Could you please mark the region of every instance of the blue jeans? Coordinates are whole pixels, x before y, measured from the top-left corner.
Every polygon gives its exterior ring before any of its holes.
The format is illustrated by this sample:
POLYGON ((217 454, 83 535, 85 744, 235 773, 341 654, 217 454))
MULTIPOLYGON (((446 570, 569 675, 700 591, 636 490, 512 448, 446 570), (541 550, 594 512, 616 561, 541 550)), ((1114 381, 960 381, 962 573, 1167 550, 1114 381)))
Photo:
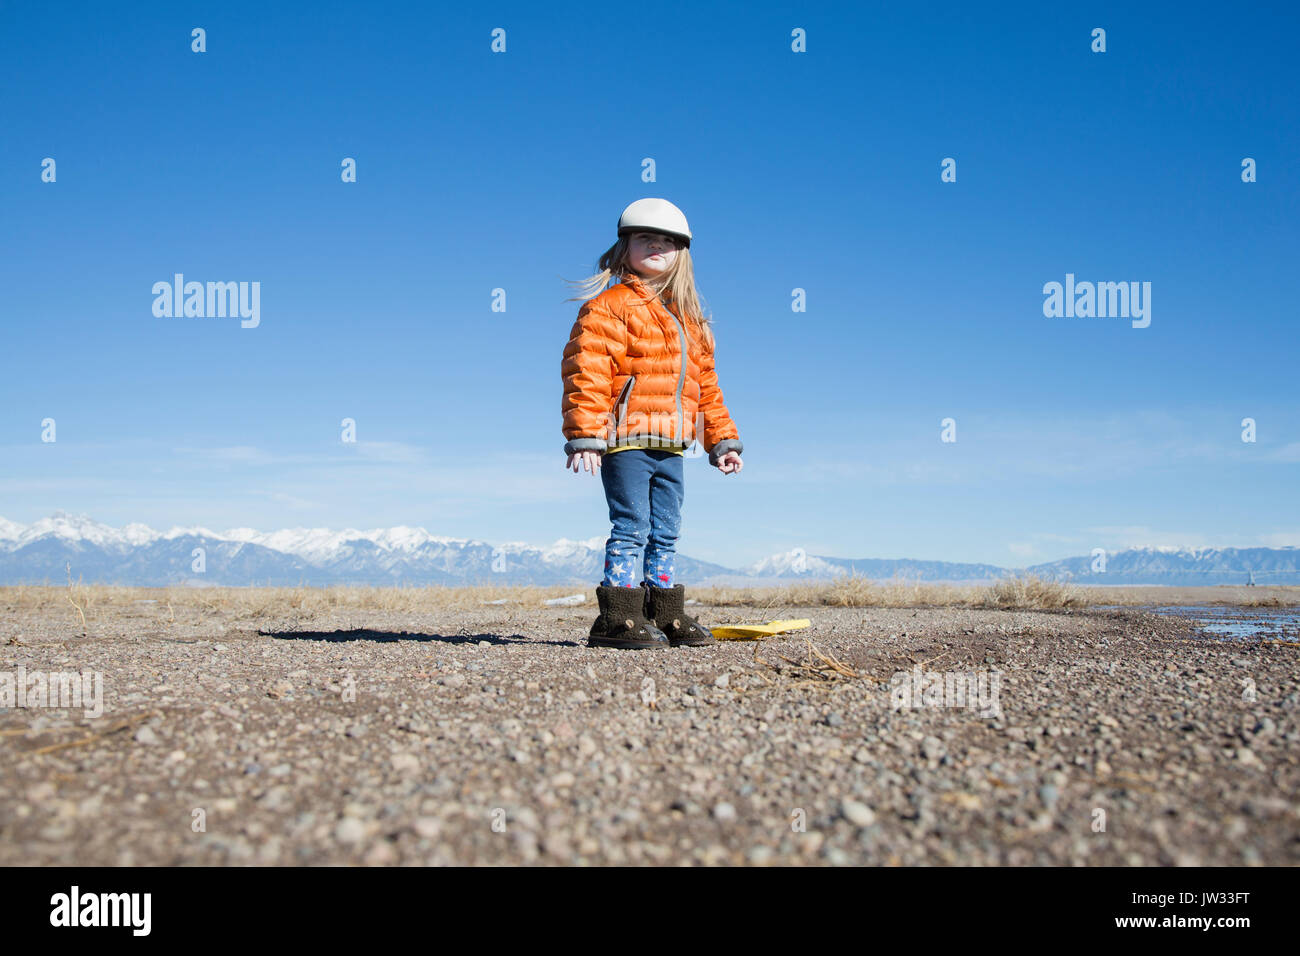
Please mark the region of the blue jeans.
POLYGON ((636 574, 644 559, 644 584, 665 588, 673 587, 675 549, 680 530, 681 508, 684 496, 684 456, 669 451, 636 448, 603 455, 600 469, 613 527, 606 544, 603 586, 637 587, 636 574))

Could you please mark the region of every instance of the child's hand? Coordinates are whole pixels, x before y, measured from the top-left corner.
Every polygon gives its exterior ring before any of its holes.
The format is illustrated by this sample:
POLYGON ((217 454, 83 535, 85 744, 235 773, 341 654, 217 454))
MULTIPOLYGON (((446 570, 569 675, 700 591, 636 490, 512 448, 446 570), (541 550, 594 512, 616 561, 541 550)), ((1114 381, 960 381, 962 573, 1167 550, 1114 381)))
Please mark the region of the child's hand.
POLYGON ((725 474, 734 473, 738 473, 743 469, 743 464, 740 453, 729 451, 720 458, 716 466, 725 474))
POLYGON ((572 468, 576 475, 584 467, 595 476, 600 466, 601 453, 594 451, 574 452, 570 455, 565 467, 572 468))

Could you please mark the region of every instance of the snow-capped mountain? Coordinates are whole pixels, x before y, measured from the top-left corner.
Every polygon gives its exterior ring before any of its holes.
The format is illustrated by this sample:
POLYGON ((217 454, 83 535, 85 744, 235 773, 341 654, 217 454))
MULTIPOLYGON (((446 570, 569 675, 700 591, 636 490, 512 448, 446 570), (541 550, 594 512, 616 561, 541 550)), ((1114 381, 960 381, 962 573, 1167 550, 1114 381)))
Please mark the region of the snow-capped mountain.
POLYGON ((1067 580, 1083 585, 1128 584, 1155 584, 1188 586, 1212 584, 1244 584, 1253 578, 1257 585, 1300 583, 1300 548, 1195 548, 1141 547, 1106 554, 1104 562, 1092 557, 1075 557, 1030 567, 1025 571, 1048 579, 1067 580))
POLYGON ((991 581, 1008 574, 1007 570, 992 565, 906 559, 852 559, 806 555, 802 548, 770 556, 745 567, 741 573, 752 577, 785 579, 804 578, 831 578, 854 573, 876 580, 904 579, 909 580, 959 582, 991 581))
MULTIPOLYGON (((561 539, 544 548, 520 542, 500 543, 434 535, 422 528, 398 527, 372 530, 286 529, 266 533, 245 527, 219 532, 201 527, 175 527, 161 532, 136 522, 117 529, 84 516, 59 512, 26 526, 0 517, 0 584, 62 584, 70 563, 74 580, 121 585, 328 585, 332 584, 411 585, 523 584, 588 586, 600 580, 605 538, 561 539)), ((1103 572, 1094 556, 1076 557, 1015 570, 990 565, 907 559, 852 559, 812 555, 796 547, 735 570, 677 554, 678 579, 696 584, 774 584, 802 580, 827 580, 854 573, 879 581, 988 582, 1019 572, 1085 584, 1246 584, 1252 574, 1257 584, 1300 584, 1300 549, 1292 548, 1134 548, 1107 554, 1103 572)))
MULTIPOLYGON (((268 532, 241 527, 221 532, 201 527, 175 527, 161 532, 137 523, 117 529, 84 516, 59 512, 26 526, 0 518, 0 584, 64 583, 70 562, 74 581, 150 586, 184 583, 197 585, 460 584, 582 584, 600 580, 605 538, 600 536, 581 541, 562 539, 544 548, 517 541, 495 545, 485 541, 433 535, 423 528, 398 527, 366 530, 290 529, 268 532)), ((677 569, 697 580, 726 568, 678 555, 677 569)))

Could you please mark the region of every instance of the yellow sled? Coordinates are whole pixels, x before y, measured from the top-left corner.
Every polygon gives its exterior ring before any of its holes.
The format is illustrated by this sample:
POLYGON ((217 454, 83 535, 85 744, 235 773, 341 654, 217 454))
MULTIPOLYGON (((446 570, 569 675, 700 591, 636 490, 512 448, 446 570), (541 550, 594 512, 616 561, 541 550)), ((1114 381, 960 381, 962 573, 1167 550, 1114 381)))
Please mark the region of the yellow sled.
POLYGON ((712 635, 719 640, 758 640, 790 631, 809 627, 811 623, 810 619, 773 620, 765 624, 751 625, 719 626, 710 628, 712 635))

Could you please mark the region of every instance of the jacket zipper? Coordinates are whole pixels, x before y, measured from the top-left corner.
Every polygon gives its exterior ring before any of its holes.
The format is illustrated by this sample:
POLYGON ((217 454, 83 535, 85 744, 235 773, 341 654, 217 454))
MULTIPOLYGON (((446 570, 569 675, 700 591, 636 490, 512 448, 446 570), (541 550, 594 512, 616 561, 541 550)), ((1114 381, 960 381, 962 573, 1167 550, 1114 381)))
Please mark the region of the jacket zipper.
POLYGON ((678 421, 675 439, 678 443, 684 444, 684 427, 682 403, 682 394, 686 373, 686 366, 688 355, 688 347, 683 326, 676 314, 670 312, 678 327, 681 350, 681 364, 676 394, 676 405, 678 421))
POLYGON ((684 445, 684 419, 682 407, 682 395, 686 374, 686 365, 688 358, 688 346, 683 325, 677 315, 660 302, 656 296, 650 300, 652 304, 660 305, 673 319, 678 331, 681 350, 681 361, 675 399, 677 414, 677 428, 674 440, 684 445))
MULTIPOLYGON (((626 413, 630 398, 631 391, 635 381, 636 375, 630 375, 621 390, 615 402, 615 429, 613 439, 618 444, 618 428, 620 424, 626 424, 626 413)), ((623 439, 627 440, 626 434, 623 439)))

